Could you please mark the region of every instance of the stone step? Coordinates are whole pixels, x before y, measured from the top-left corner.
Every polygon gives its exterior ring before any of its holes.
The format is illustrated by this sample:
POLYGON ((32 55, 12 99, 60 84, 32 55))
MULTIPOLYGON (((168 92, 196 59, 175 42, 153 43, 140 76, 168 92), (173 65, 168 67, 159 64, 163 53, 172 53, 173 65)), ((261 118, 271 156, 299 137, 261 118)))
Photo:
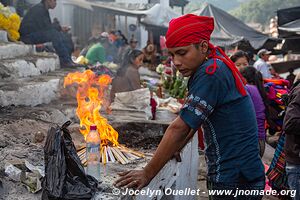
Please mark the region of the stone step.
POLYGON ((59 84, 60 78, 50 78, 47 79, 36 81, 32 79, 13 81, 15 82, 7 82, 6 84, 0 85, 0 105, 3 106, 16 105, 35 106, 44 103, 48 103, 57 97, 57 92, 59 88, 59 84))
POLYGON ((35 106, 41 104, 47 104, 56 99, 60 97, 60 92, 62 89, 63 83, 63 79, 66 74, 70 72, 77 71, 81 71, 84 69, 73 68, 75 69, 61 69, 50 72, 46 75, 42 75, 35 77, 25 78, 21 78, 13 80, 7 81, 0 81, 0 106, 8 106, 12 105, 19 106, 35 106))
POLYGON ((33 45, 27 45, 20 43, 0 43, 0 60, 5 59, 9 59, 21 56, 25 56, 33 53, 34 51, 33 45))
POLYGON ((54 54, 50 53, 38 53, 40 54, 35 54, 29 55, 25 57, 21 57, 6 59, 1 60, 0 67, 0 77, 3 79, 8 79, 8 80, 27 77, 36 76, 49 72, 53 71, 60 68, 59 61, 58 57, 54 54))

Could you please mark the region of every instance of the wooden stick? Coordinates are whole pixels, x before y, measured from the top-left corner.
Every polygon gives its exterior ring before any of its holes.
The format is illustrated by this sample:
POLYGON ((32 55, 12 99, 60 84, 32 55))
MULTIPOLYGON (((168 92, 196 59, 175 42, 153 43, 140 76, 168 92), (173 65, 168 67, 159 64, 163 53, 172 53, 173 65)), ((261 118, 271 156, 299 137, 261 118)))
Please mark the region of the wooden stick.
POLYGON ((81 161, 82 160, 87 157, 84 155, 83 155, 79 157, 81 161))
POLYGON ((123 151, 120 151, 125 158, 129 160, 133 160, 132 159, 131 155, 130 157, 129 154, 123 151))
POLYGON ((83 158, 81 162, 82 163, 84 164, 85 162, 87 165, 87 159, 85 158, 83 158))
POLYGON ((125 149, 120 149, 120 151, 124 154, 128 155, 129 156, 133 159, 138 159, 142 157, 140 157, 135 155, 125 149))
POLYGON ((122 157, 118 154, 114 147, 111 148, 112 152, 118 161, 122 164, 126 164, 126 160, 125 162, 122 157))
POLYGON ((146 153, 143 155, 153 157, 155 155, 152 153, 146 153))
POLYGON ((83 155, 77 156, 80 158, 86 157, 86 154, 81 154, 83 155))
POLYGON ((103 149, 102 154, 102 163, 105 164, 106 164, 106 158, 104 150, 105 152, 105 148, 101 148, 103 149))
POLYGON ((127 164, 129 161, 117 147, 115 147, 115 149, 127 164))
POLYGON ((133 160, 134 160, 141 158, 127 151, 125 151, 122 149, 119 150, 123 151, 121 152, 131 158, 133 160))
MULTIPOLYGON (((133 160, 146 157, 145 156, 145 155, 141 153, 128 148, 122 145, 117 146, 113 147, 107 146, 103 146, 100 151, 100 155, 101 163, 105 164, 109 162, 115 163, 114 162, 118 161, 122 164, 126 164, 133 160)), ((87 162, 86 153, 86 147, 84 146, 77 151, 77 153, 81 161, 85 166, 87 162)), ((153 156, 153 154, 149 155, 152 156, 153 156)))
POLYGON ((75 150, 78 152, 86 148, 86 146, 84 145, 82 146, 75 150))
POLYGON ((121 152, 130 160, 136 160, 135 156, 134 158, 132 154, 125 152, 121 152))
POLYGON ((100 160, 102 164, 103 162, 103 146, 100 150, 100 160))
POLYGON ((112 163, 116 162, 115 161, 115 156, 114 158, 113 154, 111 150, 111 148, 109 145, 107 149, 108 151, 108 153, 110 157, 112 163))
POLYGON ((78 154, 79 159, 80 158, 84 156, 86 156, 86 152, 82 152, 84 153, 78 154))
POLYGON ((138 152, 130 149, 122 145, 119 145, 118 148, 122 148, 127 150, 129 152, 139 157, 145 157, 144 154, 138 152))
POLYGON ((123 164, 124 162, 120 156, 118 154, 112 146, 111 150, 114 156, 117 161, 123 164))
POLYGON ((127 164, 127 162, 126 158, 122 155, 120 153, 116 147, 113 147, 113 149, 114 149, 116 154, 114 155, 118 155, 118 159, 119 158, 124 162, 121 164, 127 164))
POLYGON ((111 161, 109 159, 108 151, 107 153, 107 147, 109 146, 105 146, 105 153, 107 161, 107 162, 111 161))
POLYGON ((118 147, 119 149, 123 149, 123 150, 135 155, 139 157, 144 157, 144 154, 141 153, 128 148, 122 145, 119 145, 118 147))
POLYGON ((77 151, 77 153, 78 155, 83 153, 86 152, 86 148, 84 148, 79 151, 77 151))
POLYGON ((104 150, 105 154, 107 163, 111 162, 110 161, 110 158, 108 152, 107 153, 108 149, 107 151, 108 146, 105 146, 105 152, 104 150))

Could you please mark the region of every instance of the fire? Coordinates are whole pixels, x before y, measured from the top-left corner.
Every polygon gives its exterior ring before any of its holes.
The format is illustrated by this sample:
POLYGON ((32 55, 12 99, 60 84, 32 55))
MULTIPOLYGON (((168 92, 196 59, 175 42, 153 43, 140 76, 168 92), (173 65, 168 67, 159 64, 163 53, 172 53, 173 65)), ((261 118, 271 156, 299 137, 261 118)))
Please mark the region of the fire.
POLYGON ((107 119, 101 116, 100 113, 101 105, 103 104, 105 92, 112 80, 110 76, 106 75, 97 76, 92 70, 87 70, 83 72, 78 72, 70 73, 65 77, 64 82, 64 87, 72 84, 77 83, 78 87, 77 92, 77 101, 78 105, 76 113, 80 120, 80 132, 86 137, 90 130, 90 125, 95 124, 97 128, 100 135, 102 145, 107 145, 109 140, 114 146, 118 146, 118 132, 110 125, 108 123, 107 119))

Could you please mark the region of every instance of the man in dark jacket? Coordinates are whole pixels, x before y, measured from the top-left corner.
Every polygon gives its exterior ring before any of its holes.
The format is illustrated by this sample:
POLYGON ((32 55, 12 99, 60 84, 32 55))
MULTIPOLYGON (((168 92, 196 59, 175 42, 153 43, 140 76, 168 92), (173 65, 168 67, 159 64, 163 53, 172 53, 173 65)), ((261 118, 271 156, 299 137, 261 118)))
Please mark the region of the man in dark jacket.
POLYGON ((0 0, 0 3, 4 5, 5 6, 10 6, 11 3, 10 0, 0 0))
POLYGON ((286 154, 286 171, 288 178, 288 184, 291 190, 296 190, 296 196, 292 199, 299 200, 300 198, 300 141, 300 80, 295 83, 293 88, 289 96, 288 104, 284 120, 283 129, 286 135, 284 136, 286 137, 284 149, 286 154))
POLYGON ((39 44, 48 42, 52 42, 54 48, 60 59, 61 65, 64 67, 72 67, 76 65, 72 62, 71 55, 71 48, 67 41, 67 39, 64 34, 56 29, 51 22, 49 13, 49 9, 54 9, 56 6, 56 0, 43 0, 31 8, 24 17, 22 21, 20 29, 21 39, 24 43, 29 44, 39 44))

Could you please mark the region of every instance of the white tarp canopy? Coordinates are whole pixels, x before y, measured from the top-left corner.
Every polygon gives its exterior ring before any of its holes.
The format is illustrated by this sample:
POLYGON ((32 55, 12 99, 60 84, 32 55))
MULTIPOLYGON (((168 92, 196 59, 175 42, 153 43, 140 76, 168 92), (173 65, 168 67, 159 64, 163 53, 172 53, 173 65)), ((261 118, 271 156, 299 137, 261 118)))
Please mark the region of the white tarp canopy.
POLYGON ((165 7, 160 4, 155 4, 154 6, 145 12, 146 16, 143 18, 141 20, 142 23, 148 25, 163 27, 168 28, 169 24, 169 22, 172 18, 179 17, 180 15, 169 7, 165 7))
POLYGON ((103 9, 109 11, 113 14, 119 15, 130 16, 144 16, 147 11, 148 10, 132 10, 124 8, 121 8, 117 3, 111 2, 113 3, 101 2, 93 2, 85 0, 67 0, 63 3, 65 4, 69 4, 73 5, 90 10, 93 10, 93 8, 98 8, 103 9))
POLYGON ((173 18, 180 16, 180 15, 169 7, 162 6, 161 4, 155 4, 154 6, 147 10, 132 10, 115 6, 111 3, 99 2, 92 2, 85 0, 67 0, 63 2, 65 3, 63 4, 69 4, 73 5, 90 10, 93 10, 93 8, 99 8, 107 10, 114 14, 128 16, 138 16, 142 17, 141 22, 146 25, 149 25, 161 27, 168 28, 169 21, 173 18))
POLYGON ((120 7, 120 5, 112 3, 98 2, 93 2, 85 0, 67 0, 63 3, 65 4, 69 4, 73 5, 90 10, 93 10, 94 8, 98 8, 107 10, 113 14, 119 15, 130 16, 135 16, 140 18, 141 19, 141 23, 145 25, 155 26, 164 28, 168 28, 169 27, 169 23, 172 18, 179 17, 180 15, 169 7, 164 6, 160 4, 155 4, 154 6, 147 10, 133 10, 120 7))

